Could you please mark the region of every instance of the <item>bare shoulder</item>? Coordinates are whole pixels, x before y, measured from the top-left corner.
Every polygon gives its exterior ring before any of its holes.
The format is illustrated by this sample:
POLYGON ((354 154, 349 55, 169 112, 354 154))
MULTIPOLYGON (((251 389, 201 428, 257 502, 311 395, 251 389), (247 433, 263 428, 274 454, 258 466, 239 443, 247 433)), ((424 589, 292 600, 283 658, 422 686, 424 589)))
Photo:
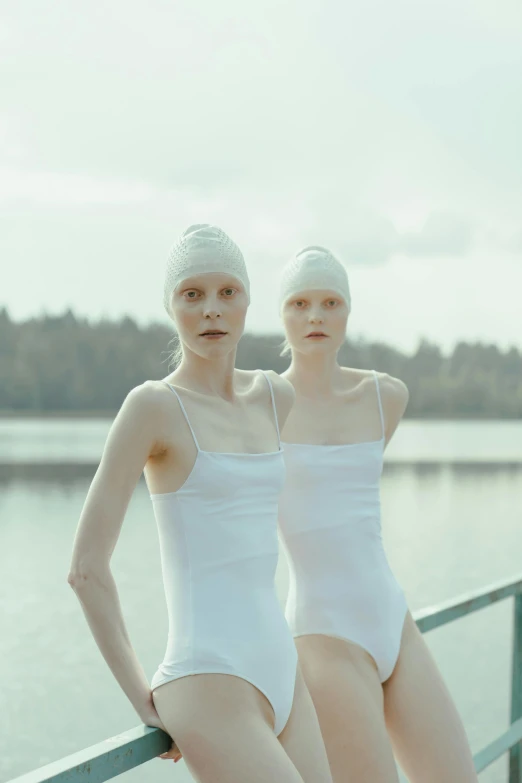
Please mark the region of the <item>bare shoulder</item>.
POLYGON ((266 374, 272 385, 279 423, 281 429, 284 424, 291 410, 295 400, 295 391, 293 385, 286 379, 278 375, 275 371, 269 370, 266 374))
POLYGON ((378 373, 378 377, 385 422, 386 438, 388 443, 405 413, 409 397, 409 393, 406 385, 399 379, 384 373, 378 373))
POLYGON ((266 388, 266 381, 264 376, 266 376, 270 382, 278 405, 286 402, 291 406, 295 398, 295 392, 291 382, 271 370, 257 370, 251 371, 237 370, 246 388, 256 393, 262 388, 266 388))
POLYGON ((285 403, 291 407, 295 399, 295 391, 293 386, 290 381, 271 370, 265 372, 271 382, 274 390, 274 394, 278 400, 280 400, 282 404, 285 403))
POLYGON ((381 395, 384 402, 388 402, 391 404, 402 405, 406 406, 409 398, 409 392, 405 383, 401 380, 386 373, 377 373, 381 395))
POLYGON ((103 451, 99 470, 97 475, 100 480, 104 479, 107 486, 117 487, 128 481, 137 480, 148 458, 162 451, 163 447, 160 441, 163 421, 162 417, 161 390, 158 383, 153 381, 144 383, 131 389, 127 394, 110 428, 103 451))
POLYGON ((149 381, 149 380, 131 389, 124 400, 121 410, 125 415, 139 418, 141 420, 152 419, 156 418, 166 404, 168 391, 165 385, 160 381, 149 381))
POLYGON ((347 390, 353 389, 354 385, 361 384, 368 384, 368 386, 374 386, 376 375, 378 380, 380 392, 382 397, 403 399, 408 400, 408 390, 405 384, 401 380, 386 373, 363 369, 342 367, 343 377, 347 390))
POLYGON ((172 405, 172 394, 162 381, 147 381, 131 389, 124 400, 113 426, 120 431, 126 431, 132 439, 148 445, 150 456, 164 450, 163 434, 166 430, 167 419, 172 420, 172 415, 176 413, 178 406, 172 405))
POLYGON ((377 378, 384 415, 387 440, 389 440, 399 423, 407 407, 409 396, 408 388, 401 380, 386 373, 352 368, 342 368, 347 391, 359 385, 364 395, 375 395, 375 378, 377 378))
MULTIPOLYGON (((373 371, 364 369, 347 367, 340 367, 341 371, 342 389, 346 392, 351 403, 352 398, 351 394, 356 387, 364 394, 368 393, 375 394, 375 375, 373 371)), ((380 373, 379 375, 379 384, 381 378, 386 374, 380 373)))

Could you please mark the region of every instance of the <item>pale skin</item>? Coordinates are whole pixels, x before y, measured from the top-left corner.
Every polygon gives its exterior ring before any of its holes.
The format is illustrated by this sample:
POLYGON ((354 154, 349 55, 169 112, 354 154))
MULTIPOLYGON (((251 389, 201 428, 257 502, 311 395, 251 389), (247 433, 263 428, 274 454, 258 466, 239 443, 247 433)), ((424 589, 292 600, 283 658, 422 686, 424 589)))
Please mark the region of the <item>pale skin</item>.
MULTIPOLYGON (((390 678, 381 684, 375 662, 369 653, 354 643, 321 635, 302 636, 296 639, 301 667, 316 708, 326 746, 334 783, 398 783, 396 758, 411 783, 476 783, 477 779, 465 731, 454 704, 425 642, 408 611, 404 625, 398 661, 390 678)), ((292 443, 326 444, 362 443, 381 438, 381 425, 373 375, 366 371, 342 367, 338 364, 337 354, 345 338, 349 310, 345 300, 332 290, 299 292, 283 305, 282 316, 292 361, 283 377, 291 382, 296 392, 296 400, 283 428, 283 440, 292 443)), ((400 380, 381 373, 379 379, 385 424, 385 445, 389 442, 403 416, 408 400, 408 390, 400 380)))
MULTIPOLYGON (((285 783, 330 783, 331 776, 315 710, 302 675, 298 671, 292 713, 280 737, 274 735, 274 713, 267 699, 252 684, 232 675, 200 674, 171 681, 152 691, 128 636, 110 564, 131 496, 143 470, 151 493, 171 493, 182 487, 196 460, 196 448, 184 416, 172 392, 162 382, 148 381, 129 392, 110 430, 98 470, 89 489, 76 534, 68 580, 77 595, 100 651, 143 723, 163 730, 176 740, 162 758, 177 761, 183 756, 195 780, 205 783, 228 783, 235 780, 254 783, 276 780, 285 783)), ((181 390, 191 410, 191 420, 203 450, 253 453, 277 450, 277 438, 267 384, 260 374, 234 369, 237 344, 243 331, 248 302, 246 293, 239 282, 227 274, 204 274, 187 280, 173 293, 171 310, 184 352, 180 365, 166 380, 181 390), (208 330, 223 333, 219 336, 205 334, 208 330)), ((291 383, 271 373, 279 423, 285 422, 295 397, 291 383)))

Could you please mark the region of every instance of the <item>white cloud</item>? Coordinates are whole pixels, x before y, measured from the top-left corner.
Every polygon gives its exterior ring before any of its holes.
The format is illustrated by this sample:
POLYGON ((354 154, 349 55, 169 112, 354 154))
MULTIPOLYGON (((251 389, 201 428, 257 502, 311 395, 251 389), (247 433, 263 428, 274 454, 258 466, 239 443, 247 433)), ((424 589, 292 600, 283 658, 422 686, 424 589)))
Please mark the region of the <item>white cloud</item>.
POLYGON ((151 199, 157 193, 156 189, 144 183, 99 179, 85 175, 69 174, 41 171, 31 171, 2 168, 0 172, 0 203, 15 205, 20 202, 32 205, 67 209, 72 206, 99 204, 121 204, 143 202, 151 199))
POLYGON ((421 229, 416 231, 406 232, 398 239, 397 250, 411 257, 429 257, 434 256, 438 257, 445 256, 457 257, 465 255, 469 252, 473 241, 473 228, 470 221, 460 216, 449 213, 433 212, 428 217, 421 229))

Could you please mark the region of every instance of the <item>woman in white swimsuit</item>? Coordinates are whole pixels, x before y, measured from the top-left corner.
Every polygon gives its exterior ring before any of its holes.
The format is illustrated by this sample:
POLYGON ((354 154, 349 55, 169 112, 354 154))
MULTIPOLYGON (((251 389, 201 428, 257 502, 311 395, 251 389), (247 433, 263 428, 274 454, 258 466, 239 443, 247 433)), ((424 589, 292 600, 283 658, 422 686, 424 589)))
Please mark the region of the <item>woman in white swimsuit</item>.
POLYGON ((266 783, 330 783, 331 777, 314 707, 298 668, 295 646, 276 595, 274 581, 277 559, 277 502, 284 478, 284 462, 280 445, 278 421, 284 422, 295 398, 290 384, 276 375, 236 370, 234 361, 249 302, 249 282, 241 251, 221 229, 206 224, 191 226, 176 243, 168 260, 164 304, 176 324, 183 355, 178 368, 164 381, 144 383, 130 392, 113 424, 100 465, 87 496, 75 542, 69 580, 78 595, 95 638, 111 670, 145 724, 162 728, 176 740, 163 758, 184 758, 195 780, 212 783, 266 783), (167 649, 150 687, 128 638, 109 564, 130 497, 143 469, 150 490, 159 531, 163 575, 169 618, 167 649))
POLYGON ((286 616, 296 640, 300 663, 316 707, 335 783, 395 783, 398 779, 394 755, 412 783, 470 783, 477 780, 464 728, 430 653, 407 608, 405 597, 388 564, 381 537, 380 484, 384 449, 400 421, 409 397, 404 383, 387 375, 339 366, 337 354, 344 341, 350 306, 348 279, 344 268, 326 248, 310 247, 300 252, 283 270, 280 297, 281 311, 292 363, 283 376, 293 384, 297 399, 284 427, 283 436, 287 478, 280 500, 280 527, 290 567, 290 587, 286 616))

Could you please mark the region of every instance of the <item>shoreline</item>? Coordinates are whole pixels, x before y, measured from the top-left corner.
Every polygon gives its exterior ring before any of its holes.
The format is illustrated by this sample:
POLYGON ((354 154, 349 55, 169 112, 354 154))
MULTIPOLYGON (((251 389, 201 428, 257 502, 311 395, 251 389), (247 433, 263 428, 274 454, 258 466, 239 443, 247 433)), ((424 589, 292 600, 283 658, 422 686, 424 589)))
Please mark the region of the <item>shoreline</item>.
MULTIPOLYGON (((17 419, 55 419, 59 420, 72 419, 100 419, 113 420, 116 416, 119 410, 59 410, 55 411, 43 410, 19 410, 15 409, 9 410, 0 410, 0 420, 17 419)), ((522 421, 521 417, 476 416, 456 417, 446 417, 438 415, 421 415, 411 416, 405 415, 403 421, 446 422, 518 422, 522 421)))
POLYGON ((0 420, 7 419, 90 419, 96 418, 100 419, 114 419, 118 412, 117 410, 112 411, 102 410, 86 410, 88 411, 78 410, 45 411, 37 410, 18 410, 0 410, 0 420))

